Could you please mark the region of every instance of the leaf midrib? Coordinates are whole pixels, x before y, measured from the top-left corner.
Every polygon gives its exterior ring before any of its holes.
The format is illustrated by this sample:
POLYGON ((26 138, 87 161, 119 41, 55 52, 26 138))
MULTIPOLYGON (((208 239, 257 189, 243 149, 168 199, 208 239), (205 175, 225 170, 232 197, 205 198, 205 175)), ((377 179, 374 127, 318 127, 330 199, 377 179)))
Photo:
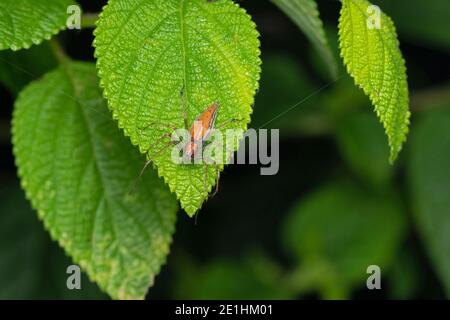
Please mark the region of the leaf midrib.
MULTIPOLYGON (((390 45, 386 45, 383 38, 383 35, 379 29, 375 28, 375 32, 379 35, 377 38, 382 42, 382 47, 387 49, 383 51, 383 76, 381 84, 381 87, 384 87, 386 70, 384 61, 386 50, 395 69, 395 84, 393 89, 388 99, 386 99, 387 105, 389 108, 389 103, 394 95, 395 92, 397 92, 397 96, 395 105, 397 106, 402 105, 400 99, 401 95, 399 94, 400 90, 399 67, 397 64, 397 59, 394 59, 395 55, 392 51, 392 47, 390 45)), ((391 137, 395 141, 389 142, 390 146, 395 149, 395 153, 399 152, 397 151, 398 147, 394 147, 398 144, 399 135, 402 135, 397 133, 396 132, 395 137, 391 137)), ((353 2, 355 8, 360 11, 363 16, 367 18, 365 13, 354 0, 349 0, 353 2)), ((348 8, 349 16, 351 22, 352 28, 354 31, 353 16, 352 18, 351 8, 348 8)), ((395 112, 393 122, 396 123, 399 116, 399 112, 395 112)), ((383 120, 383 125, 385 129, 391 132, 387 126, 383 120)), ((368 35, 366 27, 364 28, 366 36, 365 38, 368 39, 368 35)), ((354 43, 354 32, 352 32, 352 43, 354 43)), ((383 117, 388 113, 388 110, 384 110, 383 117)), ((353 60, 356 61, 354 57, 354 50, 352 50, 353 60)), ((373 103, 377 104, 379 103, 378 99, 373 103)), ((403 125, 401 125, 401 129, 403 133, 403 125)), ((367 92, 371 99, 370 92, 367 92)), ((372 90, 374 86, 371 84, 372 90)), ((368 56, 371 53, 367 52, 368 56)), ((371 70, 369 62, 369 69, 371 70)), ((379 108, 376 108, 378 111, 379 113, 379 108)), ((387 18, 385 16, 385 21, 387 18)), ((372 72, 370 71, 370 75, 372 72)))

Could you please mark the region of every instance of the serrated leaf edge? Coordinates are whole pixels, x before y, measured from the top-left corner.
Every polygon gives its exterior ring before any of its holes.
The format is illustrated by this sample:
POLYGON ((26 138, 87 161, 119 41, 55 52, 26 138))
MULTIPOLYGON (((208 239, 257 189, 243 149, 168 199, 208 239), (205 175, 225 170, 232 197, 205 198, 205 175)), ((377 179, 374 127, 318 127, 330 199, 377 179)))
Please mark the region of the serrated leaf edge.
MULTIPOLYGON (((96 59, 96 66, 97 68, 100 86, 103 90, 103 95, 107 102, 108 109, 111 111, 113 119, 117 122, 119 128, 122 132, 130 141, 133 146, 137 147, 142 154, 146 154, 145 150, 142 150, 138 143, 138 141, 132 137, 126 134, 123 122, 118 117, 115 110, 111 105, 112 104, 109 99, 109 93, 104 81, 103 74, 101 66, 102 64, 99 59, 97 50, 94 50, 94 56, 96 59)), ((176 186, 163 175, 164 171, 159 168, 152 162, 152 165, 160 178, 162 178, 169 187, 171 193, 175 194, 176 198, 180 202, 182 207, 191 219, 200 210, 202 206, 207 200, 206 198, 200 207, 192 211, 184 206, 182 200, 176 191, 176 186)), ((257 42, 259 43, 258 50, 258 66, 260 70, 257 76, 256 81, 257 85, 253 94, 252 103, 255 101, 254 97, 259 88, 259 82, 261 75, 261 67, 262 63, 261 56, 261 46, 260 41, 257 42)), ((248 19, 257 34, 258 41, 261 35, 258 31, 255 23, 245 9, 241 7, 236 3, 232 2, 248 19)), ((94 36, 93 47, 96 48, 96 39, 97 27, 103 16, 105 9, 111 4, 107 3, 103 8, 95 24, 96 26, 93 32, 94 36)), ((245 125, 244 131, 247 131, 250 120, 245 125)), ((248 116, 250 118, 253 112, 253 108, 250 107, 250 112, 248 116)), ((219 172, 224 171, 224 167, 222 164, 219 168, 219 172)), ((213 186, 211 186, 207 189, 208 195, 212 190, 213 186)))
MULTIPOLYGON (((37 215, 39 219, 43 224, 45 229, 49 234, 52 240, 58 244, 63 250, 66 256, 79 265, 85 270, 85 274, 88 276, 89 280, 97 285, 101 291, 114 299, 134 300, 137 297, 125 296, 117 296, 117 298, 113 296, 107 291, 107 287, 97 281, 97 277, 87 270, 91 270, 90 266, 86 263, 78 255, 74 255, 70 253, 72 247, 70 242, 58 237, 57 233, 48 223, 44 218, 43 213, 38 209, 38 205, 31 195, 27 190, 26 185, 27 180, 23 175, 23 170, 18 165, 16 156, 14 160, 20 179, 20 185, 25 194, 25 198, 30 202, 33 209, 37 211, 37 215)), ((173 242, 173 237, 171 236, 167 244, 167 249, 161 263, 153 274, 149 276, 149 281, 147 287, 147 291, 154 283, 154 279, 160 272, 162 267, 166 264, 168 256, 170 252, 171 245, 173 242)), ((50 74, 59 70, 59 69, 64 67, 60 66, 55 69, 47 73, 41 78, 31 82, 21 91, 16 100, 17 101, 21 100, 21 97, 26 93, 26 89, 37 84, 42 81, 44 81, 50 74)), ((13 152, 15 156, 17 147, 15 130, 16 126, 14 124, 15 122, 16 104, 14 104, 14 109, 13 113, 11 131, 12 129, 12 136, 13 152)), ((138 299, 144 300, 146 293, 138 299)))

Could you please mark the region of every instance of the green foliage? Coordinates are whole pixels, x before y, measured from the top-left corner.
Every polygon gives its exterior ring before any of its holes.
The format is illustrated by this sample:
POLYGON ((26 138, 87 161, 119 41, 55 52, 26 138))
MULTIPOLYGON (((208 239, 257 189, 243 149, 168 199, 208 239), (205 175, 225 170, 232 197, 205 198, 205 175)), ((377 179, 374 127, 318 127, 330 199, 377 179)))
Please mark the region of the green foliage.
POLYGON ((450 116, 449 110, 432 112, 424 118, 419 120, 411 140, 411 157, 409 168, 413 206, 417 225, 425 242, 436 269, 446 289, 448 295, 450 296, 450 217, 449 213, 450 203, 450 116))
POLYGON ((67 275, 65 271, 68 266, 72 264, 55 243, 51 242, 26 200, 23 193, 17 185, 7 185, 0 187, 0 299, 99 299, 105 297, 94 284, 90 283, 84 273, 81 280, 82 286, 81 290, 68 290, 66 286, 67 275))
MULTIPOLYGON (((345 66, 341 63, 337 63, 337 58, 335 58, 336 62, 336 72, 337 76, 333 79, 330 76, 329 68, 321 56, 317 54, 317 50, 313 47, 310 47, 308 51, 308 60, 314 69, 314 70, 323 80, 336 80, 335 84, 340 82, 342 76, 346 74, 345 66)), ((324 31, 327 41, 330 50, 333 57, 340 57, 339 41, 338 36, 338 31, 337 26, 327 24, 324 27, 324 31)))
MULTIPOLYGON (((218 179, 214 165, 177 165, 171 161, 170 133, 184 126, 184 104, 189 127, 215 100, 220 104, 215 128, 245 130, 250 122, 261 70, 259 34, 249 15, 232 0, 109 0, 96 24, 94 47, 98 65, 71 61, 55 41, 43 43, 65 27, 70 0, 0 0, 0 82, 13 96, 21 92, 15 104, 12 132, 15 158, 23 190, 50 234, 73 260, 63 255, 60 248, 49 239, 16 186, 0 187, 0 298, 104 298, 106 293, 114 299, 143 299, 165 261, 175 228, 177 206, 174 192, 191 218, 201 207, 218 179), (66 289, 66 267, 75 262, 84 270, 81 292, 66 289), (154 164, 140 177, 146 158, 154 164)), ((368 265, 379 265, 386 276, 389 298, 413 298, 436 275, 428 274, 420 250, 405 246, 406 208, 415 212, 413 218, 444 287, 450 296, 450 239, 448 235, 450 196, 450 114, 447 110, 448 88, 431 88, 413 95, 411 107, 421 118, 409 144, 408 172, 412 206, 403 202, 401 184, 394 185, 393 172, 399 168, 398 182, 402 182, 402 168, 388 165, 396 159, 407 137, 409 122, 409 96, 405 65, 392 19, 382 12, 380 29, 367 27, 375 13, 367 0, 343 0, 338 35, 333 26, 326 36, 315 0, 272 0, 305 34, 313 45, 308 47, 320 79, 345 73, 326 91, 307 74, 311 70, 298 63, 294 55, 265 53, 260 95, 257 99, 251 127, 278 128, 295 143, 300 132, 306 144, 290 144, 292 152, 305 152, 315 160, 325 158, 320 145, 337 143, 337 152, 360 179, 358 183, 334 179, 314 193, 300 200, 283 222, 283 246, 291 258, 289 267, 277 264, 262 253, 232 258, 218 257, 201 264, 189 256, 176 256, 170 268, 175 276, 169 281, 176 299, 289 299, 315 292, 326 298, 345 298, 365 283, 368 265), (388 136, 390 151, 382 127, 368 109, 368 95, 388 136), (304 136, 330 135, 332 139, 308 140, 304 136), (340 52, 345 64, 337 66, 334 57, 340 52)), ((309 177, 324 178, 317 164, 298 158, 283 167, 293 170, 266 183, 240 175, 246 183, 245 193, 233 184, 230 198, 216 201, 207 209, 221 212, 223 203, 232 203, 232 213, 216 224, 195 236, 202 241, 212 235, 228 237, 226 222, 261 207, 250 200, 258 201, 268 188, 275 214, 266 221, 280 221, 279 211, 309 185, 309 177), (237 212, 236 192, 249 203, 237 212), (292 180, 296 187, 272 190, 275 184, 286 186, 292 180), (299 172, 302 182, 290 173, 299 172)), ((412 0, 407 8, 394 0, 373 0, 394 17, 401 36, 445 50, 449 48, 448 20, 445 14, 450 8, 445 0, 428 3, 412 0)), ((240 221, 233 244, 241 246, 241 238, 254 223, 254 215, 240 221)), ((413 80, 419 78, 422 85, 430 82, 417 71, 428 71, 418 64, 409 69, 413 80)), ((8 137, 9 127, 1 116, 0 140, 8 137)), ((82 28, 93 27, 96 13, 82 20, 82 28)), ((262 221, 251 237, 267 237, 262 221)), ((210 252, 213 245, 199 249, 210 252)))
POLYGON ((360 112, 348 115, 339 122, 337 130, 337 140, 340 151, 351 167, 359 176, 370 183, 373 187, 386 187, 390 181, 394 168, 385 160, 389 155, 389 149, 385 142, 385 138, 382 130, 378 125, 375 118, 366 113, 360 112))
POLYGON ((216 181, 216 170, 211 164, 206 174, 204 164, 190 165, 178 165, 171 161, 171 150, 168 146, 169 139, 163 139, 161 135, 173 132, 173 128, 184 128, 181 93, 183 86, 189 127, 215 100, 220 104, 216 123, 216 127, 226 124, 220 129, 237 128, 246 129, 249 122, 255 93, 258 87, 260 68, 258 33, 249 15, 230 0, 210 2, 202 0, 174 0, 162 1, 152 0, 138 2, 127 0, 111 0, 102 12, 95 31, 95 51, 102 86, 113 116, 134 145, 138 145, 141 152, 147 153, 170 188, 177 196, 186 212, 191 216, 200 208, 216 181), (238 121, 229 122, 230 118, 238 121))
POLYGON ((145 161, 122 135, 110 117, 100 91, 94 65, 86 63, 74 63, 66 61, 56 70, 46 75, 43 79, 28 86, 20 95, 16 103, 13 118, 13 136, 14 152, 22 185, 29 199, 52 236, 59 243, 102 289, 114 298, 143 298, 168 253, 175 222, 176 203, 154 172, 148 171, 135 189, 130 189, 145 161))
POLYGON ((36 79, 52 69, 56 67, 57 63, 48 43, 45 42, 38 46, 34 46, 27 50, 23 50, 16 52, 6 50, 0 52, 0 83, 4 84, 10 91, 16 95, 20 92, 23 87, 31 81, 36 79))
POLYGON ((278 6, 283 12, 291 18, 310 40, 322 58, 326 63, 332 76, 335 78, 337 75, 337 67, 335 58, 328 44, 325 32, 323 28, 323 23, 320 19, 316 1, 314 0, 272 0, 272 2, 278 6))
POLYGON ((386 14, 381 13, 380 28, 376 26, 369 28, 368 22, 375 14, 367 10, 371 4, 365 0, 343 0, 339 26, 339 30, 341 54, 349 72, 357 83, 370 98, 375 107, 375 111, 383 124, 388 137, 391 150, 390 161, 394 162, 407 136, 410 115, 409 108, 409 98, 405 64, 400 51, 394 24, 386 14))
POLYGON ((235 300, 270 299, 288 299, 293 298, 292 292, 283 286, 283 280, 281 270, 262 254, 252 253, 240 260, 236 260, 224 258, 217 259, 209 263, 202 265, 198 265, 189 258, 185 257, 177 260, 176 277, 174 289, 174 296, 178 299, 231 299, 235 300))
POLYGON ((38 44, 45 40, 50 38, 66 27, 67 13, 67 7, 75 3, 71 0, 2 0, 0 3, 0 50, 11 49, 15 51, 24 48, 28 48, 34 44, 38 44))
POLYGON ((449 51, 450 49, 450 21, 448 18, 450 15, 450 2, 447 0, 435 0, 431 1, 415 0, 408 0, 407 5, 404 2, 396 0, 376 0, 375 2, 380 4, 391 16, 395 21, 400 34, 402 37, 411 41, 418 42, 449 51))
POLYGON ((326 298, 342 298, 347 296, 349 292, 354 286, 362 284, 367 277, 366 268, 370 265, 379 265, 383 270, 389 266, 403 238, 404 222, 403 213, 398 200, 387 192, 382 195, 376 195, 350 183, 337 183, 322 189, 303 200, 293 209, 285 222, 284 233, 285 243, 290 252, 301 264, 300 272, 307 274, 312 287, 316 287, 326 298), (318 274, 315 270, 322 270, 318 274))
POLYGON ((283 134, 293 131, 297 131, 301 129, 297 120, 305 116, 305 107, 312 109, 316 109, 317 105, 311 105, 311 100, 299 107, 291 110, 288 109, 296 104, 299 100, 299 94, 303 95, 307 95, 314 91, 313 87, 301 65, 295 61, 292 57, 280 53, 263 56, 264 64, 262 70, 260 85, 261 89, 256 97, 256 101, 252 118, 251 127, 258 128, 261 126, 265 128, 275 128, 282 129, 283 134), (289 117, 277 117, 288 110, 289 112, 289 117))
POLYGON ((392 266, 390 273, 388 277, 389 285, 392 288, 390 294, 390 299, 413 299, 418 292, 418 288, 422 285, 424 281, 428 281, 427 277, 423 277, 427 270, 422 270, 420 266, 420 261, 418 261, 418 257, 413 253, 410 246, 408 247, 403 246, 400 250, 392 266))

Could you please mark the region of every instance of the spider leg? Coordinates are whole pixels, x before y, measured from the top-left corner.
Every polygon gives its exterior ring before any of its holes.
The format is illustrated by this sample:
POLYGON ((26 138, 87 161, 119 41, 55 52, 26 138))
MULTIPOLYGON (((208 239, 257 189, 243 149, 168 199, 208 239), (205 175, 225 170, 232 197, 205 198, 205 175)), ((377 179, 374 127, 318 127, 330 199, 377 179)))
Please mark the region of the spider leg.
POLYGON ((222 129, 222 128, 230 123, 244 121, 244 119, 229 119, 223 122, 218 126, 215 128, 219 130, 222 129))
POLYGON ((145 163, 138 176, 136 180, 133 184, 128 193, 129 195, 136 187, 138 182, 142 177, 146 170, 150 164, 154 159, 162 154, 171 144, 175 144, 177 142, 173 141, 170 141, 164 145, 156 154, 150 157, 150 155, 149 150, 146 154, 148 159, 145 163))
POLYGON ((215 163, 216 175, 217 179, 216 177, 216 187, 214 192, 212 196, 213 198, 219 191, 219 186, 220 176, 220 172, 219 167, 217 163, 215 163))
POLYGON ((153 126, 159 126, 159 129, 173 129, 172 127, 165 125, 159 122, 154 121, 152 122, 143 127, 138 127, 138 130, 143 131, 153 126))

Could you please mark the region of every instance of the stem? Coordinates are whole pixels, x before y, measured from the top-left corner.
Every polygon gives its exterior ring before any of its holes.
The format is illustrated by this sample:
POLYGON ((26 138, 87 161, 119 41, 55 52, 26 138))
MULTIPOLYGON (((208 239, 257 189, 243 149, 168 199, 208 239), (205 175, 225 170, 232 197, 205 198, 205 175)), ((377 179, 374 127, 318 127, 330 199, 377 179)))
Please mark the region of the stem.
POLYGON ((63 63, 67 62, 69 59, 69 58, 60 44, 55 38, 52 38, 49 42, 51 48, 58 62, 62 64, 63 63))
POLYGON ((81 28, 84 29, 95 28, 96 26, 96 21, 98 20, 99 14, 97 13, 86 13, 82 15, 81 20, 81 28))

